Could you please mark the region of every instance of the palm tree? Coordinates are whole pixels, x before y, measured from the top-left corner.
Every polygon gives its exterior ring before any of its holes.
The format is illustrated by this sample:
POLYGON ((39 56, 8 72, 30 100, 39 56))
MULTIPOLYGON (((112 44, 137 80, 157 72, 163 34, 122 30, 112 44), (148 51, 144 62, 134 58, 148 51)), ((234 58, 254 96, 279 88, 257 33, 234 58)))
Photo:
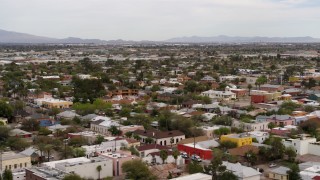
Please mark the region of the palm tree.
POLYGON ((252 87, 251 83, 250 85, 249 83, 247 87, 249 90, 249 97, 251 92, 252 87))
POLYGON ((101 165, 100 165, 96 167, 96 169, 98 172, 98 180, 100 180, 100 173, 102 169, 101 165))
POLYGON ((42 161, 43 153, 46 149, 45 148, 46 145, 42 143, 40 143, 36 145, 36 150, 37 148, 40 152, 40 161, 42 161))
POLYGON ((173 152, 173 156, 175 160, 175 164, 177 164, 177 159, 180 153, 177 149, 174 149, 173 152))
POLYGON ((174 143, 174 139, 175 138, 171 137, 170 142, 172 148, 172 144, 174 143))
POLYGON ((49 144, 48 144, 46 145, 45 145, 44 149, 47 154, 47 160, 49 163, 50 159, 50 155, 53 148, 53 145, 49 144))

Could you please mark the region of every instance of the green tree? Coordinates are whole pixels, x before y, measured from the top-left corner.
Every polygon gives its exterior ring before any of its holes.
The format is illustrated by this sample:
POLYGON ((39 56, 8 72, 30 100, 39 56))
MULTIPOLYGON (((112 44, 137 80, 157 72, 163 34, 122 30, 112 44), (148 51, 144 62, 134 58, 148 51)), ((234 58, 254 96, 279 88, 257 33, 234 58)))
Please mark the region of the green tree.
POLYGON ((302 180, 302 179, 299 173, 300 172, 299 167, 297 164, 292 164, 289 171, 287 171, 288 177, 289 175, 289 180, 302 180))
POLYGON ((96 138, 95 143, 97 144, 101 144, 104 140, 104 136, 100 135, 99 134, 96 138))
POLYGON ((44 136, 48 135, 52 133, 53 132, 48 129, 49 128, 44 127, 40 127, 39 131, 38 132, 39 135, 44 135, 44 136))
POLYGON ((151 144, 154 143, 154 139, 150 138, 152 137, 147 137, 145 140, 146 145, 147 144, 151 144))
POLYGON ((203 172, 203 167, 198 163, 200 162, 194 161, 190 162, 187 166, 187 169, 189 173, 189 174, 193 174, 203 172))
POLYGON ((21 129, 28 131, 38 131, 40 127, 40 124, 37 120, 33 119, 27 119, 22 122, 22 126, 21 129))
POLYGON ((276 126, 276 124, 272 122, 268 123, 268 128, 271 129, 275 128, 276 126))
POLYGON ((50 159, 50 155, 51 155, 53 149, 53 145, 50 144, 46 144, 48 145, 45 145, 44 149, 47 155, 47 160, 49 163, 50 159))
POLYGON ((198 85, 196 81, 190 80, 192 81, 187 81, 185 84, 184 90, 188 92, 195 92, 198 85))
POLYGON ((164 165, 166 159, 168 158, 168 152, 165 150, 161 150, 160 153, 160 157, 162 160, 164 165))
POLYGON ((289 147, 285 149, 285 154, 287 155, 288 159, 288 161, 293 162, 294 162, 297 155, 296 151, 291 147, 289 147))
POLYGON ((175 164, 177 164, 177 159, 180 154, 180 152, 176 149, 174 149, 172 153, 173 156, 175 160, 175 164))
POLYGON ((102 179, 100 178, 101 174, 102 167, 101 166, 101 165, 100 165, 96 167, 96 169, 98 173, 98 180, 102 179))
POLYGON ((3 180, 13 180, 13 175, 11 170, 9 169, 5 169, 2 175, 3 180))
POLYGON ((153 180, 157 179, 150 171, 148 167, 145 163, 140 160, 136 159, 133 160, 129 161, 128 161, 122 164, 122 169, 126 174, 126 179, 133 179, 137 180, 140 179, 149 180, 153 180))
POLYGON ((125 107, 121 109, 119 113, 120 116, 125 117, 130 117, 130 115, 131 109, 125 107))
POLYGON ((2 117, 11 118, 13 114, 13 107, 6 102, 1 100, 0 103, 0 117, 2 117))
POLYGON ((117 136, 121 134, 121 130, 118 130, 120 129, 115 126, 111 126, 108 130, 113 136, 117 136))
POLYGON ((225 135, 230 134, 231 130, 229 128, 225 127, 220 127, 220 128, 213 131, 214 134, 219 136, 219 138, 223 135, 225 135))
POLYGON ((235 142, 229 141, 223 141, 221 142, 220 143, 220 147, 224 149, 229 149, 237 147, 237 144, 235 142))
POLYGON ((76 157, 82 157, 86 156, 86 150, 85 149, 80 147, 77 147, 73 149, 73 156, 76 157))
POLYGON ((221 180, 238 180, 239 179, 233 172, 229 171, 226 171, 220 174, 219 175, 218 179, 221 180))
POLYGON ((254 165, 254 164, 257 160, 257 155, 251 150, 245 153, 245 157, 250 164, 250 165, 254 165))
POLYGON ((64 180, 85 180, 79 176, 80 175, 74 174, 70 174, 66 175, 63 179, 64 180))
POLYGON ((267 77, 265 75, 261 75, 263 76, 258 77, 256 81, 256 83, 259 87, 260 90, 260 86, 266 83, 267 81, 267 77))
POLYGON ((249 97, 251 94, 251 89, 253 88, 251 84, 250 85, 249 83, 247 87, 249 91, 249 97))

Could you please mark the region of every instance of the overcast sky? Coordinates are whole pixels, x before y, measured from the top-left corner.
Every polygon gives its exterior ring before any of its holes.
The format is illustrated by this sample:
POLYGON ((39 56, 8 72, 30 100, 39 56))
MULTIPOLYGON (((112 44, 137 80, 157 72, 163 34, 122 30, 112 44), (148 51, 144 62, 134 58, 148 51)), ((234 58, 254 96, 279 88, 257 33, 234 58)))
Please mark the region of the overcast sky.
POLYGON ((173 37, 190 36, 214 36, 219 35, 242 36, 283 36, 287 37, 298 36, 310 36, 320 38, 320 0, 0 0, 0 29, 51 37, 62 38, 71 36, 85 38, 98 38, 108 40, 114 39, 137 40, 165 40, 173 37))

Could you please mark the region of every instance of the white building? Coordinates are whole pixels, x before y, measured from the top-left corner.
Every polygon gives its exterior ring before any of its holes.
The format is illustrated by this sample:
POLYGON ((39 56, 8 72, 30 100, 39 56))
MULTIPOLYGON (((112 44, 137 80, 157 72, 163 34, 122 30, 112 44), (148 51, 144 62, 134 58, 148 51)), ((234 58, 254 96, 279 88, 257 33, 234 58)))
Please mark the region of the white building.
POLYGON ((261 173, 254 169, 250 167, 244 166, 239 163, 231 163, 224 161, 223 161, 222 165, 226 166, 226 169, 233 172, 238 178, 240 180, 260 180, 260 177, 261 173))
POLYGON ((286 147, 291 147, 295 149, 297 154, 300 155, 310 154, 320 156, 320 142, 317 142, 316 138, 312 137, 303 134, 299 136, 301 137, 300 138, 292 139, 290 138, 281 140, 286 147))
POLYGON ((156 144, 167 146, 168 145, 174 145, 178 143, 180 141, 184 139, 185 139, 185 136, 181 131, 177 130, 169 131, 165 132, 156 130, 149 130, 145 131, 141 130, 137 130, 132 133, 140 136, 141 140, 139 140, 143 143, 145 143, 145 141, 148 137, 149 138, 153 139, 156 144))
POLYGON ((118 128, 121 126, 117 121, 112 120, 108 117, 100 116, 96 116, 98 117, 93 118, 90 123, 90 130, 91 130, 98 133, 106 135, 110 135, 110 132, 108 131, 110 127, 114 126, 118 128))
POLYGON ((254 121, 254 120, 250 123, 245 123, 237 120, 233 120, 232 125, 232 127, 234 127, 242 129, 245 131, 264 131, 269 130, 268 126, 269 122, 265 121, 266 122, 262 122, 254 121))
POLYGON ((99 145, 93 145, 87 146, 89 145, 82 146, 86 151, 87 158, 88 157, 94 156, 94 153, 99 153, 97 154, 112 152, 128 146, 128 142, 124 139, 120 139, 122 140, 115 140, 103 142, 99 145))
POLYGON ((66 160, 55 161, 44 163, 43 164, 43 165, 63 171, 69 173, 74 173, 84 178, 88 178, 97 179, 99 178, 99 172, 98 174, 96 170, 98 166, 101 166, 100 178, 111 177, 113 176, 113 161, 107 158, 99 157, 90 158, 90 159, 83 157, 79 157, 81 158, 64 159, 66 160))
POLYGON ((269 139, 269 133, 267 132, 255 131, 251 131, 253 132, 248 132, 252 138, 253 138, 257 139, 258 143, 262 144, 268 137, 269 139))
POLYGON ((224 100, 228 101, 234 99, 236 99, 236 94, 232 92, 231 91, 229 87, 226 87, 225 91, 220 91, 210 90, 202 92, 201 95, 204 96, 208 97, 212 99, 224 100))

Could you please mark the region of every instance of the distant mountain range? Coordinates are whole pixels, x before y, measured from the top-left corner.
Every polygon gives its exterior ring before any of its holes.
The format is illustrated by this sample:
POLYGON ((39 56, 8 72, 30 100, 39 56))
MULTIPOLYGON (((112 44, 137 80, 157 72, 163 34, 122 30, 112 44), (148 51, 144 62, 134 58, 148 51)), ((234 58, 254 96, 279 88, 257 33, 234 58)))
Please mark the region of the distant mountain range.
POLYGON ((304 37, 258 37, 260 36, 252 37, 241 37, 235 36, 237 37, 226 36, 202 37, 196 36, 186 37, 182 37, 174 38, 163 41, 127 41, 119 39, 120 40, 109 40, 109 41, 97 39, 83 39, 75 37, 70 37, 62 39, 46 37, 33 35, 29 34, 3 30, 0 29, 0 43, 14 43, 18 44, 22 43, 37 44, 44 44, 49 43, 60 44, 123 44, 146 43, 150 43, 154 42, 159 43, 252 43, 256 42, 275 43, 281 43, 279 42, 288 43, 311 43, 320 42, 320 39, 309 37, 310 36, 304 37))
POLYGON ((252 37, 245 37, 235 36, 236 37, 220 35, 222 36, 204 37, 195 36, 187 37, 183 37, 173 38, 165 41, 168 42, 175 43, 173 42, 182 43, 254 43, 258 42, 273 43, 311 43, 320 42, 320 39, 315 38, 307 36, 305 37, 262 37, 258 36, 252 37))

